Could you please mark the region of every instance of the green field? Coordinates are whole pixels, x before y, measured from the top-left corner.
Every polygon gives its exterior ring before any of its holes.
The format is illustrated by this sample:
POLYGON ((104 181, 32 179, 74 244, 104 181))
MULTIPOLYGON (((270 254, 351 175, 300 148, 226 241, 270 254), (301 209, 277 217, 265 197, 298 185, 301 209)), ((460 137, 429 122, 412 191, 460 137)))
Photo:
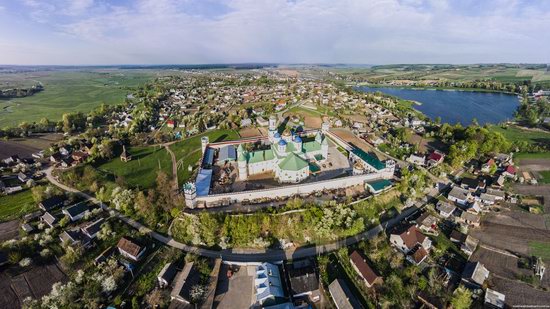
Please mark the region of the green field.
POLYGON ((37 205, 33 199, 31 190, 26 190, 10 195, 4 196, 0 196, 0 222, 7 221, 19 218, 24 215, 35 210, 38 210, 37 205))
POLYGON ((175 153, 178 164, 178 180, 180 185, 184 183, 188 180, 192 173, 188 171, 188 166, 190 165, 196 168, 201 157, 201 137, 207 135, 210 142, 218 142, 228 140, 234 140, 240 138, 237 132, 233 130, 216 130, 189 138, 176 143, 170 146, 170 149, 175 153))
POLYGON ((550 171, 542 171, 538 172, 542 178, 537 181, 541 182, 539 183, 550 184, 550 171))
POLYGON ((550 152, 541 152, 531 153, 519 152, 513 155, 515 160, 520 162, 523 159, 550 159, 550 152))
POLYGON ((63 113, 70 112, 88 112, 102 103, 111 104, 119 104, 123 102, 127 94, 137 87, 150 80, 153 75, 153 71, 125 70, 92 70, 88 71, 51 71, 0 75, 0 82, 11 78, 18 81, 24 85, 30 81, 36 82, 40 81, 44 86, 44 90, 32 96, 0 101, 0 127, 16 126, 23 121, 33 122, 45 117, 51 120, 60 120, 63 113))
POLYGON ((504 135, 509 141, 513 143, 521 141, 525 141, 531 144, 543 146, 550 146, 550 132, 546 132, 536 131, 521 129, 517 127, 511 126, 504 128, 500 126, 494 125, 490 127, 492 131, 498 132, 504 135))
POLYGON ((549 242, 530 241, 529 243, 530 253, 535 256, 540 257, 546 260, 550 260, 550 242, 549 242))
POLYGON ((132 187, 147 188, 154 186, 157 174, 159 168, 170 176, 172 175, 172 169, 171 158, 166 149, 157 147, 131 147, 126 149, 132 156, 132 160, 128 162, 122 162, 119 157, 116 157, 110 161, 96 166, 98 170, 112 174, 119 177, 123 177, 126 183, 132 187))

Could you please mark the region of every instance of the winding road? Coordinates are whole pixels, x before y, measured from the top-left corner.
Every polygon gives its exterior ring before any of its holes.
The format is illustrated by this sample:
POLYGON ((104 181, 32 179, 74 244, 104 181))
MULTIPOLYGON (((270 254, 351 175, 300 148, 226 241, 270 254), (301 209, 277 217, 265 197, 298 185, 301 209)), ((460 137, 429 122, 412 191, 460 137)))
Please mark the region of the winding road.
POLYGON ((187 252, 210 258, 219 258, 230 261, 241 262, 276 261, 295 259, 315 256, 340 249, 340 248, 352 245, 360 241, 373 238, 386 229, 390 229, 396 225, 402 220, 417 212, 420 209, 413 206, 406 209, 397 216, 357 235, 328 244, 308 247, 302 247, 295 249, 268 249, 261 251, 249 251, 232 249, 217 251, 184 244, 175 240, 171 237, 163 235, 124 215, 115 210, 110 208, 105 204, 94 197, 76 189, 65 185, 61 183, 52 175, 53 167, 44 170, 48 180, 54 185, 68 192, 72 192, 89 201, 99 205, 106 211, 110 213, 114 213, 114 217, 118 218, 130 226, 164 244, 187 252))

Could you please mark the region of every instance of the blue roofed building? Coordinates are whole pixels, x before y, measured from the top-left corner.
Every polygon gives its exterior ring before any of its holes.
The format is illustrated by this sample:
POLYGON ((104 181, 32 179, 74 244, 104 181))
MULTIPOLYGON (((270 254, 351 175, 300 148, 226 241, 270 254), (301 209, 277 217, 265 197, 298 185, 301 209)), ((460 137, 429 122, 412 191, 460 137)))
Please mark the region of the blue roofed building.
POLYGON ((214 172, 210 169, 201 169, 196 179, 196 192, 197 196, 206 196, 209 194, 212 178, 212 172, 214 172))
POLYGON ((284 298, 284 293, 282 285, 282 281, 279 270, 278 266, 270 263, 263 263, 256 267, 256 271, 254 279, 254 285, 256 300, 258 304, 265 305, 274 304, 278 298, 284 298))
POLYGON ((209 168, 213 165, 214 159, 214 154, 215 150, 213 148, 207 147, 205 150, 204 157, 203 155, 202 167, 205 168, 209 168))
POLYGON ((218 156, 218 162, 219 164, 223 164, 227 161, 236 161, 237 157, 236 149, 234 145, 229 145, 222 147, 219 149, 218 156))

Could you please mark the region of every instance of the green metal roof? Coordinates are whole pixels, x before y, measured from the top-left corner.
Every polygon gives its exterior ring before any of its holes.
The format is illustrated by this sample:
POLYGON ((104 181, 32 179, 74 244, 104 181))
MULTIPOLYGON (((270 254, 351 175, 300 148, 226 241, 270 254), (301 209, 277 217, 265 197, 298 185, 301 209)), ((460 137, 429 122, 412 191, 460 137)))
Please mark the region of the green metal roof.
POLYGON ((321 169, 317 164, 313 163, 309 163, 310 172, 312 173, 316 173, 320 171, 321 169))
POLYGON ((269 150, 262 150, 256 151, 249 153, 249 157, 248 162, 251 163, 256 163, 260 162, 267 161, 274 159, 274 155, 272 149, 267 149, 269 150))
POLYGON ((237 160, 240 161, 246 161, 247 159, 247 154, 245 150, 244 149, 243 144, 239 144, 239 145, 237 149, 237 160))
POLYGON ((369 183, 368 183, 373 189, 375 191, 379 191, 384 189, 392 185, 392 184, 389 180, 383 179, 381 180, 376 181, 369 183))
POLYGON ((385 164, 380 161, 379 159, 372 155, 367 153, 361 149, 357 148, 353 148, 351 152, 360 158, 368 164, 374 168, 378 170, 381 170, 385 168, 385 164))
POLYGON ((303 159, 297 155, 291 152, 288 156, 279 163, 279 167, 283 170, 294 171, 298 171, 308 167, 309 166, 308 162, 303 159))
POLYGON ((317 151, 321 150, 321 145, 319 142, 315 141, 311 141, 309 142, 304 142, 303 144, 303 148, 304 152, 308 152, 317 151))

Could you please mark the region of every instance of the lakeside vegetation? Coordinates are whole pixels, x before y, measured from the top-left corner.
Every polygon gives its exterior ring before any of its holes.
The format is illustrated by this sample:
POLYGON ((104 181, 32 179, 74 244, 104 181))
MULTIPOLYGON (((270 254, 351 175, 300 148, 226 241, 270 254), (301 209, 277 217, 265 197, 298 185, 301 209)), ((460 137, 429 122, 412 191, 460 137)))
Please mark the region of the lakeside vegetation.
POLYGON ((504 126, 492 125, 488 127, 490 130, 501 134, 511 143, 522 152, 538 152, 542 150, 550 149, 550 132, 548 132, 537 130, 533 130, 521 128, 517 126, 504 126))

